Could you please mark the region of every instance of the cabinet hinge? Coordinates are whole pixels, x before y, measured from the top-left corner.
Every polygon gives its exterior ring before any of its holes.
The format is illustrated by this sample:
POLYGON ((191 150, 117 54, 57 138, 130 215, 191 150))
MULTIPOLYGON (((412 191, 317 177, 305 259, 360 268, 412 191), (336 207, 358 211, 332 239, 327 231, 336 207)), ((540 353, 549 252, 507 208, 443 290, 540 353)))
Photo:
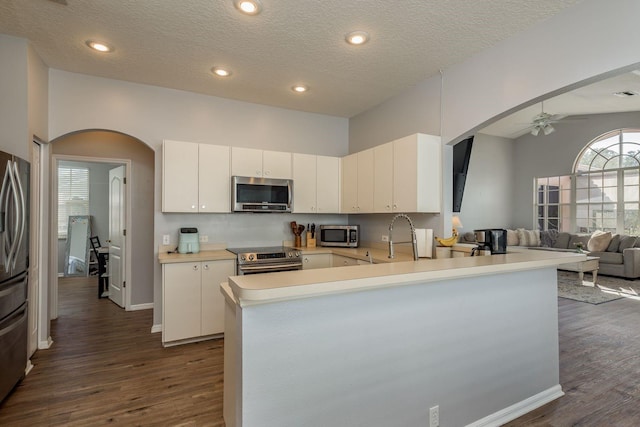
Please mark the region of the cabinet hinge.
POLYGON ((123 288, 126 288, 126 281, 123 281, 123 288))
POLYGON ((125 176, 123 179, 123 182, 126 186, 127 182, 127 178, 125 176))
POLYGON ((126 230, 127 229, 123 229, 123 236, 126 236, 127 235, 126 230))

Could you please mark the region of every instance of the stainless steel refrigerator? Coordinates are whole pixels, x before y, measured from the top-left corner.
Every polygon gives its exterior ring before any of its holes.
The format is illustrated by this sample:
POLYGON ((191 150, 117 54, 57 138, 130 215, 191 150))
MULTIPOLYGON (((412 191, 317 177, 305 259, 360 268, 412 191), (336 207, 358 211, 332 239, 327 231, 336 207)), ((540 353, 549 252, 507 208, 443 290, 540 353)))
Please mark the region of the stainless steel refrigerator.
POLYGON ((29 204, 30 166, 28 162, 8 153, 0 152, 0 175, 2 182, 0 189, 0 403, 7 396, 24 375, 27 362, 28 321, 27 312, 29 253, 29 204))

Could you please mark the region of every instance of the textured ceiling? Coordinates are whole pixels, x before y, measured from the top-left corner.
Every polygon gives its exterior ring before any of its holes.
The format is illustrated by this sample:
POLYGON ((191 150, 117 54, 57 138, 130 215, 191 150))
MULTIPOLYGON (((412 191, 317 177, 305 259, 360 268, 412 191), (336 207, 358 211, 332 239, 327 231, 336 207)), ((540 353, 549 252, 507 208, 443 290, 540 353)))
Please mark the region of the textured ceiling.
POLYGON ((420 81, 555 14, 579 0, 366 0, 262 0, 263 10, 257 17, 239 14, 230 0, 67 0, 65 5, 49 0, 0 0, 0 33, 28 38, 48 66, 57 69, 183 90, 292 109, 351 118, 420 81), (348 46, 343 36, 353 30, 366 30, 371 36, 369 43, 358 47, 348 46), (116 50, 110 54, 96 54, 84 45, 86 39, 99 39, 112 44, 116 50), (209 70, 215 65, 225 65, 234 71, 229 79, 214 78, 209 70), (308 84, 310 92, 297 96, 289 88, 296 83, 308 84))

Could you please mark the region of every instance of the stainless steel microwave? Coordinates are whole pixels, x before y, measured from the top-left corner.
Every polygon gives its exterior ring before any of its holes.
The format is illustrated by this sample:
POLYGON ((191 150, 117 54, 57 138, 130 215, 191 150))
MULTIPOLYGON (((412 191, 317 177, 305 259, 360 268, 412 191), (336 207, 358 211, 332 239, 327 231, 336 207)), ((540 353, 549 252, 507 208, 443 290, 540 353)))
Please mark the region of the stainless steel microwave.
POLYGON ((319 242, 320 246, 335 247, 358 247, 359 243, 359 225, 321 225, 320 227, 319 242))
POLYGON ((291 211, 293 199, 293 181, 288 179, 276 179, 252 177, 232 176, 232 199, 231 205, 234 212, 281 212, 286 213, 291 211))

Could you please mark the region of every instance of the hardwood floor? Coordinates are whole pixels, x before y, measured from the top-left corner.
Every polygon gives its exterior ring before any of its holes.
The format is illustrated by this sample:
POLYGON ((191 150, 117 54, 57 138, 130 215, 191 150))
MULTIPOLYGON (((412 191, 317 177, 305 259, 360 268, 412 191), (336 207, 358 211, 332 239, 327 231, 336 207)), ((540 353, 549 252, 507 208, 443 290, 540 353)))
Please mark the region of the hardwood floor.
POLYGON ((97 426, 101 425, 224 426, 222 416, 223 340, 215 340, 169 348, 162 348, 160 334, 151 334, 152 310, 126 312, 107 299, 96 299, 97 278, 73 278, 60 281, 60 303, 59 318, 51 323, 54 343, 51 349, 37 351, 32 360, 35 367, 0 407, 0 426, 97 426))
MULTIPOLYGON (((58 320, 52 322, 53 345, 51 349, 38 351, 32 359, 35 367, 0 407, 0 426, 97 426, 101 425, 188 426, 223 426, 222 412, 223 340, 216 340, 164 349, 161 345, 160 334, 150 334, 152 310, 126 312, 107 300, 95 298, 96 279, 63 279, 60 284, 61 304, 58 320)), ((594 305, 559 298, 560 351, 560 376, 565 396, 508 424, 513 426, 640 426, 640 332, 640 301, 625 299, 594 305)))

